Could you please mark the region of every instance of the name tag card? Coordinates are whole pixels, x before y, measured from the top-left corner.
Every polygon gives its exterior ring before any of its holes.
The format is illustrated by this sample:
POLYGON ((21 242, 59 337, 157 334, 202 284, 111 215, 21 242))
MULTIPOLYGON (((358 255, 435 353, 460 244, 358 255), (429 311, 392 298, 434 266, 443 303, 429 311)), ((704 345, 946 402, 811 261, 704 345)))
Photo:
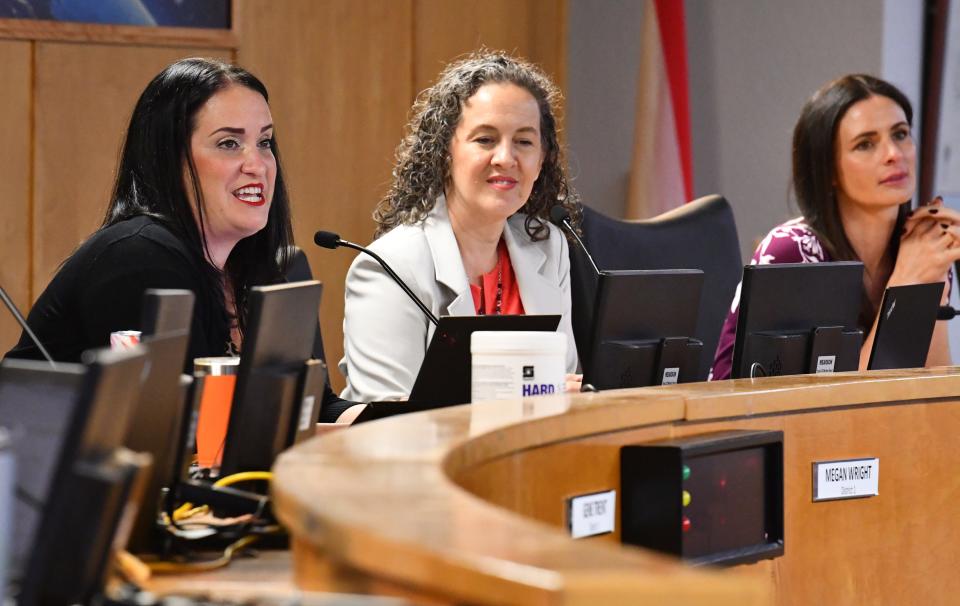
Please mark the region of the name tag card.
POLYGON ((879 477, 879 458, 858 459, 818 462, 813 462, 813 502, 822 501, 869 497, 878 495, 879 477))
POLYGON ((572 538, 581 538, 614 532, 614 527, 616 504, 616 490, 605 492, 595 493, 573 497, 567 500, 568 518, 568 526, 572 538))
POLYGON ((835 368, 836 359, 836 355, 825 355, 823 356, 818 356, 815 373, 833 373, 835 368))
POLYGON ((303 431, 309 429, 314 416, 313 414, 315 402, 315 396, 310 395, 303 398, 302 400, 298 424, 298 431, 303 431))
POLYGON ((662 378, 662 385, 673 385, 678 383, 679 373, 680 367, 669 367, 664 369, 664 372, 662 378))

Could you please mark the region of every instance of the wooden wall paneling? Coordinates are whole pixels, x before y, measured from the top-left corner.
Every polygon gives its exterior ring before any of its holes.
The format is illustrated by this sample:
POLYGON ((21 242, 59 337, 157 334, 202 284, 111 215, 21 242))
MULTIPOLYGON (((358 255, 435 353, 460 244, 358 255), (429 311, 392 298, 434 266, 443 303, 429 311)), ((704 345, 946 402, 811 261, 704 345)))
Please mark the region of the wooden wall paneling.
POLYGON ((100 224, 108 202, 124 132, 134 105, 144 86, 165 66, 180 58, 191 56, 212 56, 230 60, 230 52, 204 49, 36 42, 36 70, 34 103, 35 127, 33 282, 34 299, 45 287, 61 262, 100 224))
POLYGON ((37 41, 64 41, 86 43, 100 43, 120 45, 140 45, 220 49, 227 50, 237 45, 234 30, 187 27, 149 27, 137 25, 121 25, 31 19, 0 19, 0 38, 7 38, 37 41))
POLYGON ((284 170, 291 198, 296 242, 307 252, 315 277, 325 283, 320 318, 333 388, 339 392, 345 383, 335 367, 342 356, 342 325, 345 274, 356 253, 345 249, 336 251, 318 249, 312 242, 316 229, 340 232, 341 236, 365 245, 373 239, 372 209, 389 187, 393 153, 401 138, 411 99, 411 2, 386 0, 367 1, 337 0, 320 3, 304 0, 279 3, 267 0, 243 0, 237 2, 240 38, 238 62, 259 76, 268 86, 284 170))
MULTIPOLYGON (((31 113, 31 42, 19 41, 0 41, 0 79, 4 84, 4 94, 0 96, 0 129, 6 143, 0 147, 0 218, 0 240, 2 244, 3 261, 0 267, 0 283, 25 315, 31 302, 30 283, 30 164, 32 145, 30 135, 31 113)), ((0 311, 0 356, 11 348, 20 336, 20 328, 6 310, 0 311)))
POLYGON ((451 59, 485 45, 490 48, 515 53, 540 65, 562 89, 565 83, 565 59, 566 13, 564 0, 461 0, 454 2, 443 0, 415 0, 414 23, 415 36, 414 83, 416 92, 424 89, 434 81, 441 70, 451 59))

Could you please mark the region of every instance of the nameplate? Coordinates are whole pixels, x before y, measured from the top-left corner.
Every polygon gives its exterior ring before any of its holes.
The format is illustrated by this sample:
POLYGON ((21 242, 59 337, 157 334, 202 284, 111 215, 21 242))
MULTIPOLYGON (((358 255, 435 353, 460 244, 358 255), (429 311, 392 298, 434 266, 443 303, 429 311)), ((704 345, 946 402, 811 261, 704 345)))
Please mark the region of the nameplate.
POLYGON ((315 400, 315 396, 310 395, 303 398, 301 405, 300 414, 298 422, 298 431, 303 431, 310 428, 313 415, 315 400))
POLYGON ((824 356, 818 356, 815 373, 833 373, 835 369, 836 355, 826 355, 824 356))
POLYGON ((679 371, 679 367, 671 367, 669 368, 665 368, 663 373, 662 380, 662 385, 672 385, 678 383, 679 371))
POLYGON ((568 527, 572 538, 580 538, 610 533, 614 531, 616 503, 616 490, 577 496, 568 499, 568 527))
POLYGON ((845 460, 817 462, 813 462, 813 502, 822 501, 869 497, 878 495, 879 477, 879 458, 845 460))

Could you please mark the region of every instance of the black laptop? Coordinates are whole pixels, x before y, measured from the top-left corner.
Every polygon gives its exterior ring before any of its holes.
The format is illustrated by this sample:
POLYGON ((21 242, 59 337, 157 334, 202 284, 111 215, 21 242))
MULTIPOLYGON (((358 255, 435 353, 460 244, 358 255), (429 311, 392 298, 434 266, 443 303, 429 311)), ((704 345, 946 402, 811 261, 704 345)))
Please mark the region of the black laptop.
POLYGON ((919 368, 925 365, 936 321, 944 286, 943 282, 888 287, 884 293, 868 366, 868 370, 908 368, 919 368))
POLYGON ((442 316, 428 347, 421 367, 407 402, 376 402, 368 404, 353 423, 358 423, 403 413, 426 410, 471 402, 471 358, 470 345, 471 335, 476 331, 556 331, 560 321, 561 315, 489 315, 485 316, 442 316))

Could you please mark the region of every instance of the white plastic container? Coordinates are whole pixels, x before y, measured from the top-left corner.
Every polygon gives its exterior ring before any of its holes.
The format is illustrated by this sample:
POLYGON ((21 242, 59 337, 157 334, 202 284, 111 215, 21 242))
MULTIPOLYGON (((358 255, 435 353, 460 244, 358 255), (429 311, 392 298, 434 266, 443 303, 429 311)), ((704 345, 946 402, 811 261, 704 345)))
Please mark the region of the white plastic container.
POLYGON ((496 400, 563 393, 565 388, 565 364, 567 349, 567 337, 563 334, 554 332, 478 331, 471 335, 471 401, 496 400))

